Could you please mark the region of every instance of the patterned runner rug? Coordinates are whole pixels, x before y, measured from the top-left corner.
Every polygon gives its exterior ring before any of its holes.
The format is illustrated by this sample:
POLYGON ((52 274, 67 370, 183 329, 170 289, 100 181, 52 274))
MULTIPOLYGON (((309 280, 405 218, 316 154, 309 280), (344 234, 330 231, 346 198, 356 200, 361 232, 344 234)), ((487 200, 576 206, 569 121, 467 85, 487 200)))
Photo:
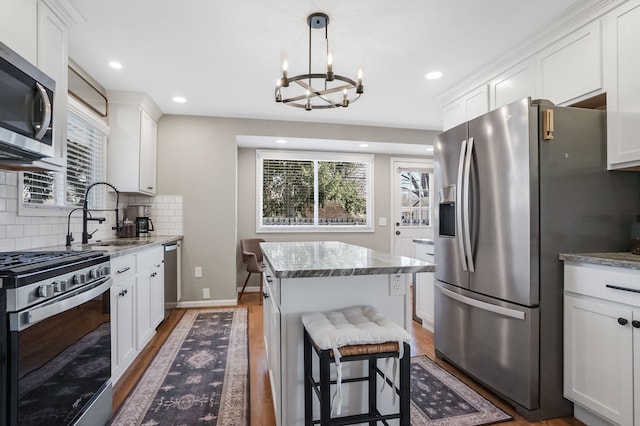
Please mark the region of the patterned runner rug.
POLYGON ((247 308, 188 310, 168 338, 136 386, 112 420, 112 425, 155 425, 195 425, 200 424, 226 426, 246 426, 248 422, 248 367, 247 308))
POLYGON ((484 425, 511 420, 512 416, 506 413, 425 356, 411 358, 411 426, 471 426, 484 425))

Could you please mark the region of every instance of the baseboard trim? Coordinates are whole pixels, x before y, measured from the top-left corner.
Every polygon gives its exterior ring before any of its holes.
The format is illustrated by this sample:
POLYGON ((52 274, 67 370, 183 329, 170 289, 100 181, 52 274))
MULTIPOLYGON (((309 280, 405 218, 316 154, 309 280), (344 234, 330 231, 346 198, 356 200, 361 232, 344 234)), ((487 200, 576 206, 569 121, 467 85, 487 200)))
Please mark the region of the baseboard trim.
MULTIPOLYGON (((245 288, 244 292, 247 293, 259 292, 260 291, 260 287, 258 286, 249 286, 245 288)), ((237 287, 237 294, 241 293, 242 287, 237 287)))
POLYGON ((190 301, 178 302, 177 307, 180 308, 205 308, 210 307, 233 306, 237 306, 237 299, 228 299, 226 300, 212 300, 194 301, 190 301))

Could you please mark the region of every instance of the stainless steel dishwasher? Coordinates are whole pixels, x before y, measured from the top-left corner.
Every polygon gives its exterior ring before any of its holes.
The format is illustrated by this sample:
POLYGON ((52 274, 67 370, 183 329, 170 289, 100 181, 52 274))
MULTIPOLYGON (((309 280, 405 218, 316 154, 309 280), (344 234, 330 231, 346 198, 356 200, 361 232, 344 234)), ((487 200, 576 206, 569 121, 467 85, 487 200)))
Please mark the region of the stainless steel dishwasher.
POLYGON ((179 242, 164 244, 164 283, 165 319, 170 315, 172 310, 177 306, 178 298, 178 262, 179 242))

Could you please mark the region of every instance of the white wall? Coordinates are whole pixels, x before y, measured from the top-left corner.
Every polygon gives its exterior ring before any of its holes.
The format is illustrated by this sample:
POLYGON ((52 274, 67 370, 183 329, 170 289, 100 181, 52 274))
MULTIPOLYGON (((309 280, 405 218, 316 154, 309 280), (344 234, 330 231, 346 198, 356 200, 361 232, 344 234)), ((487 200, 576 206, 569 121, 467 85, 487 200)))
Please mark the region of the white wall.
MULTIPOLYGON (((241 260, 238 239, 255 237, 255 150, 236 148, 236 135, 271 136, 404 143, 430 144, 437 132, 422 130, 322 124, 310 123, 223 118, 165 115, 158 122, 158 188, 160 194, 182 194, 184 206, 184 222, 182 294, 183 301, 202 301, 202 288, 210 288, 212 302, 221 303, 236 303, 236 285, 243 283, 245 274, 241 260), (194 278, 194 269, 197 265, 203 268, 203 278, 194 278)), ((375 217, 389 217, 390 200, 389 156, 377 155, 375 162, 375 217)), ((389 250, 389 227, 377 227, 374 233, 339 233, 340 240, 382 250, 389 250)), ((266 240, 309 240, 309 234, 262 234, 266 240)), ((337 234, 313 234, 314 239, 338 239, 337 234)))

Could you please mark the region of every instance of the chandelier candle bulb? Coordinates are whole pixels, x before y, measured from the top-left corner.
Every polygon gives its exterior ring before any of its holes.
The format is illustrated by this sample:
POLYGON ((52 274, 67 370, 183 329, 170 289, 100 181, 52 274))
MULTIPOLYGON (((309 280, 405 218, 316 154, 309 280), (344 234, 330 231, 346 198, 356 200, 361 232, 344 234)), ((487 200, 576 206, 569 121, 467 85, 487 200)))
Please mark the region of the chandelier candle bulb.
POLYGON ((361 67, 358 72, 358 80, 356 89, 356 93, 361 94, 363 93, 363 71, 361 67))
POLYGON ((342 105, 343 107, 347 107, 349 106, 348 93, 347 89, 344 89, 343 92, 343 96, 342 105))
POLYGON ((333 57, 331 53, 329 53, 327 59, 327 78, 326 76, 327 81, 333 81, 334 79, 334 75, 332 67, 333 63, 333 57))
POLYGON ((285 87, 289 87, 287 75, 288 66, 288 62, 286 59, 283 61, 282 70, 282 77, 280 81, 280 86, 285 87))

